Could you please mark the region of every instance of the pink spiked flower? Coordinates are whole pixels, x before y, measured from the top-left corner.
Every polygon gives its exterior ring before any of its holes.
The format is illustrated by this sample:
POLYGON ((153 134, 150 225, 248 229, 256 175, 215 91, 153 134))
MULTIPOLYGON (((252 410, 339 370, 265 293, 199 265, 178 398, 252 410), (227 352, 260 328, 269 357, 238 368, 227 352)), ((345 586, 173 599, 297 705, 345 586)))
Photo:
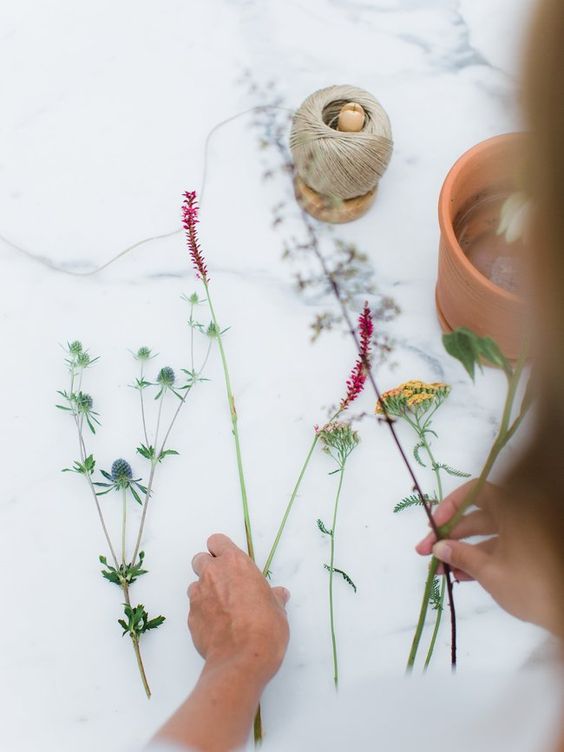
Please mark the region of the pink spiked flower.
POLYGON ((340 411, 344 410, 359 396, 363 389, 367 378, 367 366, 370 361, 371 341, 374 329, 371 311, 366 301, 358 320, 358 328, 360 344, 359 355, 357 360, 354 365, 350 375, 346 382, 347 391, 345 396, 340 403, 340 411))
POLYGON ((209 281, 207 266, 201 250, 198 238, 196 226, 199 222, 198 215, 199 209, 197 201, 196 191, 184 192, 184 200, 182 206, 182 223, 185 230, 189 251, 197 277, 201 279, 206 285, 209 281))

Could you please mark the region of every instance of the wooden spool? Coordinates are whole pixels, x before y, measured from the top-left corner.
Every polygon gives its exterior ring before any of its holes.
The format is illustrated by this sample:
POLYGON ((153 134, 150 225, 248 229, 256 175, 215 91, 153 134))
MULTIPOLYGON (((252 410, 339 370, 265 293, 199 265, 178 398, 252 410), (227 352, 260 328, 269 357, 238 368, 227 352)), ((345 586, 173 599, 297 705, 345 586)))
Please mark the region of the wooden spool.
MULTIPOLYGON (((375 200, 376 188, 364 195, 347 199, 321 195, 306 184, 299 175, 295 176, 294 186, 296 198, 299 204, 305 211, 318 220, 335 224, 353 221, 366 213, 375 200)), ((358 132, 363 129, 366 118, 365 112, 361 105, 354 102, 349 102, 342 106, 339 116, 336 129, 345 132, 358 132)))

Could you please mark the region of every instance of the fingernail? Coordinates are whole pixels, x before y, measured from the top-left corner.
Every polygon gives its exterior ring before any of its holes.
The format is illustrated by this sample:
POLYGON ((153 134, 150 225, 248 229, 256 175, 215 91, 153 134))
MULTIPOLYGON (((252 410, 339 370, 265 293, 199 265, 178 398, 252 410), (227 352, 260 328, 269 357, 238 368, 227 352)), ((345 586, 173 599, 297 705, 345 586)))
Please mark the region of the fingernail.
POLYGON ((439 541, 434 545, 433 549, 433 553, 437 559, 443 562, 448 564, 451 562, 452 554, 452 548, 447 542, 443 541, 439 541))

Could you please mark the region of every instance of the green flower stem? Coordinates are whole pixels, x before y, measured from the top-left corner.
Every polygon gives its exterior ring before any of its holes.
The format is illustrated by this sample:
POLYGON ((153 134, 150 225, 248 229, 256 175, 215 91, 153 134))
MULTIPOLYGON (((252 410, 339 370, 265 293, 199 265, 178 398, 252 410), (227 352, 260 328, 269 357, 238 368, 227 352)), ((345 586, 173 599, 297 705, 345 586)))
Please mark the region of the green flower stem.
POLYGON ((263 569, 263 575, 267 576, 270 570, 271 565, 279 544, 288 519, 302 482, 319 439, 319 434, 316 432, 305 460, 300 472, 284 514, 271 549, 263 569))
MULTIPOLYGON (((139 640, 137 636, 130 634, 132 644, 136 658, 138 668, 141 679, 147 698, 149 700, 152 695, 144 667, 140 650, 139 640)), ((131 608, 131 603, 128 584, 124 581, 122 581, 122 588, 125 604, 131 608)))
POLYGON ((238 419, 228 366, 226 355, 224 350, 221 331, 213 305, 208 284, 205 280, 203 282, 210 311, 215 328, 222 365, 234 440, 239 481, 242 504, 247 551, 250 558, 254 561, 255 557, 246 486, 242 460, 242 457, 238 427, 238 419))
POLYGON ((443 575, 441 583, 441 587, 439 603, 439 607, 437 610, 437 615, 431 641, 425 661, 424 666, 424 671, 426 671, 430 663, 434 650, 439 631, 443 609, 444 599, 445 601, 446 585, 446 577, 443 575))
POLYGON ((121 539, 122 547, 122 561, 124 568, 126 565, 126 535, 127 513, 127 498, 126 494, 127 490, 126 488, 123 489, 122 506, 122 535, 121 539))
POLYGON ((432 590, 433 581, 436 574, 439 562, 435 557, 432 557, 429 567, 428 575, 421 604, 420 613, 407 664, 407 671, 412 672, 419 645, 424 628, 429 601, 432 590))
MULTIPOLYGON (((115 567, 119 569, 118 559, 109 534, 104 518, 97 494, 92 481, 91 475, 86 472, 85 477, 90 488, 105 538, 115 567)), ((82 464, 84 464, 87 455, 81 422, 72 403, 71 404, 73 417, 77 431, 79 447, 79 452, 82 464)), ((74 368, 71 372, 71 383, 70 396, 73 392, 75 375, 74 368)))
POLYGON ((330 624, 335 688, 337 689, 339 681, 338 660, 334 613, 333 583, 334 577, 335 547, 335 535, 339 502, 344 478, 345 462, 340 467, 339 476, 339 482, 335 499, 331 532, 329 582, 329 596, 330 624))
MULTIPOLYGON (((434 629, 424 665, 424 671, 428 668, 433 654, 441 623, 446 589, 446 577, 443 575, 441 583, 441 589, 439 603, 436 616, 434 629)), ((425 430, 421 430, 420 439, 426 452, 436 477, 437 485, 437 498, 439 502, 442 501, 444 496, 442 484, 441 471, 435 459, 428 441, 427 440, 425 430)), ((432 579, 431 588, 433 583, 432 579)))
MULTIPOLYGON (((144 400, 143 391, 144 391, 143 387, 139 387, 140 403, 142 419, 142 423, 145 441, 146 446, 150 446, 149 445, 148 433, 147 428, 145 411, 144 400)), ((140 370, 140 381, 143 382, 144 370, 144 363, 141 359, 140 370)))

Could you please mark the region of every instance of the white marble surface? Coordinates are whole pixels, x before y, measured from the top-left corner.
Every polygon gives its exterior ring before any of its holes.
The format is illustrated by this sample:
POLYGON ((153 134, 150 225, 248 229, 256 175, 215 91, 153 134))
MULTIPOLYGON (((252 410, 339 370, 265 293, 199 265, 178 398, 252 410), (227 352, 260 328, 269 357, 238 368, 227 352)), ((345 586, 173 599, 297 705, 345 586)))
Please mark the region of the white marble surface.
MULTIPOLYGON (((187 636, 185 590, 191 557, 212 530, 224 530, 241 542, 241 522, 229 427, 217 357, 175 432, 173 444, 182 454, 162 467, 144 544, 150 574, 134 586, 134 597, 167 617, 166 625, 145 640, 143 650, 155 697, 148 704, 140 688, 131 651, 116 625, 120 596, 100 578, 97 556, 105 549, 92 504, 80 478, 59 473, 76 456, 72 426, 54 407, 56 389, 66 386, 60 343, 79 337, 103 359, 87 376, 104 424, 93 447, 102 467, 120 455, 132 458, 140 433, 129 349, 148 343, 161 353, 160 365, 186 365, 185 310, 178 296, 196 288, 181 234, 145 244, 99 274, 81 278, 63 272, 91 270, 133 242, 177 229, 181 191, 201 185, 205 135, 218 121, 267 101, 237 82, 247 68, 261 87, 273 78, 286 106, 295 107, 314 89, 337 82, 351 82, 375 92, 390 114, 397 147, 374 209, 360 221, 333 234, 366 252, 380 293, 393 296, 402 312, 382 326, 394 342, 394 353, 377 373, 384 389, 406 378, 446 378, 454 389, 437 422, 444 460, 476 473, 494 434, 503 386, 500 375, 487 373, 472 386, 459 366, 442 352, 433 299, 437 246, 436 200, 444 174, 460 152, 483 138, 519 127, 516 99, 519 42, 531 0, 268 0, 133 1, 84 3, 4 0, 0 5, 2 133, 0 164, 1 302, 3 363, 1 455, 4 461, 0 512, 2 607, 0 634, 0 747, 11 752, 121 749, 144 740, 185 695, 201 664, 187 636)), ((328 296, 297 293, 293 274, 304 266, 281 259, 282 242, 300 226, 290 219, 274 229, 272 206, 289 197, 288 178, 278 172, 266 182, 262 172, 276 163, 275 153, 259 151, 250 117, 240 118, 220 129, 211 144, 201 230, 221 320, 231 326, 227 340, 237 398, 257 549, 263 561, 315 422, 322 422, 327 406, 338 399, 354 350, 337 330, 309 343, 312 316, 333 306, 328 296)), ((358 582, 358 595, 337 582, 337 611, 343 686, 368 676, 402 673, 426 572, 412 547, 426 526, 418 510, 396 518, 391 508, 410 486, 385 429, 366 419, 359 424, 363 443, 351 460, 340 524, 339 560, 358 582)), ((326 458, 319 453, 305 483, 275 567, 275 580, 291 588, 292 641, 284 668, 264 698, 265 727, 281 727, 298 683, 306 699, 331 680, 324 561, 326 546, 315 527, 317 516, 327 517, 333 483, 326 458)), ((505 616, 475 585, 459 587, 460 671, 518 667, 543 636, 505 616)), ((448 632, 443 629, 433 671, 448 669, 448 632)), ((104 496, 104 505, 115 527, 116 500, 104 496)), ((358 405, 370 412, 374 402, 367 392, 358 405)))

